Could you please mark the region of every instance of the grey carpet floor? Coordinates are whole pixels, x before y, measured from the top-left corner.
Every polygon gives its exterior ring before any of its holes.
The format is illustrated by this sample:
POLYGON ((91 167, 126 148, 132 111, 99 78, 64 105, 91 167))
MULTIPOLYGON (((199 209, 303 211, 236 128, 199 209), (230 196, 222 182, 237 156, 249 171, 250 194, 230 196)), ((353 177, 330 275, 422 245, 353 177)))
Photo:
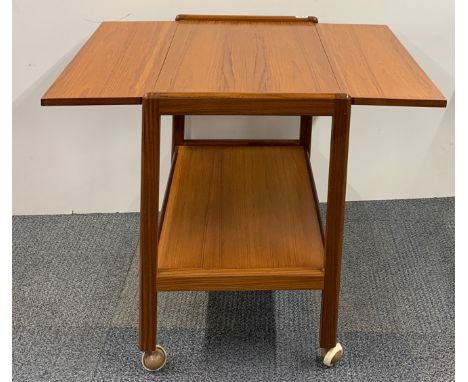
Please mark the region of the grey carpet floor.
POLYGON ((137 337, 138 214, 105 214, 13 217, 13 380, 18 381, 373 381, 454 381, 454 198, 430 199, 347 203, 341 297, 339 338, 345 349, 344 360, 334 368, 328 370, 321 365, 318 344, 320 293, 315 291, 211 293, 199 292, 161 293, 158 302, 159 342, 168 350, 169 358, 164 370, 156 374, 144 372, 140 365, 137 337))

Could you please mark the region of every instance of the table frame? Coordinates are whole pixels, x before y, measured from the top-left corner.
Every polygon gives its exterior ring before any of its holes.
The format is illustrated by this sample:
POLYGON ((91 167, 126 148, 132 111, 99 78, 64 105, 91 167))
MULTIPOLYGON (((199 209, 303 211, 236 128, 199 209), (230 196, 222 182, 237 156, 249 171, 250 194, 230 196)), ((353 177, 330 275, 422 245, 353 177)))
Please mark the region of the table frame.
POLYGON ((341 261, 343 242, 343 231, 351 103, 351 99, 346 95, 277 95, 261 95, 249 96, 232 94, 228 95, 222 94, 180 94, 150 94, 143 99, 142 118, 143 122, 142 129, 140 247, 140 347, 141 351, 154 351, 157 343, 157 290, 156 283, 159 233, 161 224, 164 218, 165 202, 160 220, 158 215, 159 197, 160 134, 162 115, 173 115, 173 151, 176 155, 177 146, 185 143, 183 136, 185 115, 223 115, 227 114, 242 115, 301 115, 300 143, 308 154, 310 150, 311 122, 313 116, 332 116, 332 124, 328 192, 327 217, 324 237, 325 251, 324 286, 322 292, 320 343, 321 348, 333 348, 336 344, 341 261))

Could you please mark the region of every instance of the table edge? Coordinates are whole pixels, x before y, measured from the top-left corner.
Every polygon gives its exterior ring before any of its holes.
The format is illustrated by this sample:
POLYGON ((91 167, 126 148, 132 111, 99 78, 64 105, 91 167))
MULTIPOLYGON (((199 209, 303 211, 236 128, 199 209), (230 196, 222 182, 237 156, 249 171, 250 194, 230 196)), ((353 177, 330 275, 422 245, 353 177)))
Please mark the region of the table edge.
MULTIPOLYGON (((99 106, 122 105, 141 105, 144 98, 153 93, 149 93, 140 97, 106 98, 41 98, 41 106, 99 106)), ((370 106, 391 106, 414 107, 428 107, 445 108, 447 105, 447 98, 435 99, 386 99, 372 98, 350 97, 353 105, 370 106)), ((212 98, 228 98, 230 93, 213 93, 212 98)), ((254 95, 258 93, 238 93, 242 97, 248 98, 254 95)), ((320 94, 318 93, 306 93, 312 96, 320 94)), ((265 93, 265 98, 269 98, 271 94, 265 93)), ((289 95, 294 96, 294 92, 289 95)), ((178 96, 178 93, 173 94, 178 96)), ((169 95, 172 93, 165 93, 169 95)))

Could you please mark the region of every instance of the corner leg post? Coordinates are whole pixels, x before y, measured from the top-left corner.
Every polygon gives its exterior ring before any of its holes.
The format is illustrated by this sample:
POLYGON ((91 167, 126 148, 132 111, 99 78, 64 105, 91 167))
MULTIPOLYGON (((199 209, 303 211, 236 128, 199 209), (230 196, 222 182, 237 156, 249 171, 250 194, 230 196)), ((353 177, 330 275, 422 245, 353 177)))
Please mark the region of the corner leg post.
POLYGON ((299 137, 300 145, 303 146, 308 156, 310 157, 311 146, 312 130, 312 125, 313 117, 311 116, 301 116, 300 119, 300 133, 299 137))
POLYGON ((325 264, 324 287, 322 294, 320 337, 320 347, 327 349, 334 347, 337 343, 337 334, 341 263, 343 244, 343 237, 347 168, 351 104, 351 100, 347 97, 337 100, 335 113, 333 117, 331 139, 328 188, 327 209, 325 236, 325 264))
POLYGON ((140 236, 140 264, 139 317, 139 345, 141 351, 154 351, 156 347, 157 303, 155 286, 157 267, 158 231, 159 191, 160 138, 160 117, 157 99, 144 97, 143 101, 142 116, 141 176, 140 236))
POLYGON ((172 157, 173 157, 177 146, 181 146, 184 144, 185 136, 185 116, 183 115, 174 115, 172 121, 172 157))

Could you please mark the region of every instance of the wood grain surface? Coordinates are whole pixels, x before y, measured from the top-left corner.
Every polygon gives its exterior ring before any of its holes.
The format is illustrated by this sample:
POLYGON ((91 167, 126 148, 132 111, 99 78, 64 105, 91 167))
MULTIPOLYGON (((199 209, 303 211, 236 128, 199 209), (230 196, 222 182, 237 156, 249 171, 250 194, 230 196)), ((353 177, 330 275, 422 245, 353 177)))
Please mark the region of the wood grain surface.
POLYGON ((169 93, 287 93, 339 93, 340 90, 323 49, 314 23, 299 24, 283 23, 179 23, 163 68, 154 92, 169 93))
POLYGON ((303 93, 313 94, 326 93, 347 93, 352 99, 354 105, 446 106, 446 99, 386 25, 318 24, 314 22, 262 17, 258 20, 229 18, 223 21, 219 16, 213 16, 213 21, 190 20, 194 15, 181 15, 182 22, 104 22, 97 30, 42 98, 42 105, 77 105, 140 104, 147 93, 242 93, 246 94, 303 93))
POLYGON ((209 92, 201 93, 170 93, 152 93, 147 96, 159 99, 159 110, 162 115, 284 115, 311 115, 330 116, 334 114, 336 98, 343 98, 348 96, 344 94, 297 93, 228 93, 224 92, 218 93, 209 92))
POLYGON ((317 29, 334 72, 343 92, 348 93, 352 98, 353 104, 368 105, 432 106, 446 107, 446 99, 386 25, 317 24, 317 29))
POLYGON ((225 269, 238 269, 240 276, 244 270, 279 268, 302 268, 322 271, 324 249, 303 147, 206 147, 184 146, 179 148, 159 244, 158 259, 158 271, 189 269, 217 271, 225 269))
POLYGON ((141 104, 144 96, 154 88, 175 30, 175 22, 104 22, 98 28, 68 66, 44 95, 41 101, 42 105, 93 105, 116 104, 141 104))
POLYGON ((202 269, 198 268, 192 269, 166 269, 158 271, 155 287, 157 291, 193 291, 197 290, 204 291, 269 290, 290 290, 313 289, 323 289, 324 277, 323 271, 312 268, 301 267, 303 268, 277 268, 245 269, 241 271, 238 269, 202 269))
POLYGON ((158 112, 158 100, 145 97, 143 101, 142 114, 142 135, 141 158, 140 231, 139 294, 139 337, 140 351, 151 351, 155 349, 156 341, 156 327, 157 297, 153 287, 156 280, 156 276, 158 260, 158 225, 160 153, 160 116, 158 112))
POLYGON ((337 336, 341 266, 344 237, 344 225, 347 172, 351 110, 351 98, 337 100, 336 112, 333 117, 330 144, 330 152, 328 185, 326 225, 324 238, 325 242, 325 268, 324 287, 322 293, 321 316, 320 347, 327 349, 336 346, 337 336))

